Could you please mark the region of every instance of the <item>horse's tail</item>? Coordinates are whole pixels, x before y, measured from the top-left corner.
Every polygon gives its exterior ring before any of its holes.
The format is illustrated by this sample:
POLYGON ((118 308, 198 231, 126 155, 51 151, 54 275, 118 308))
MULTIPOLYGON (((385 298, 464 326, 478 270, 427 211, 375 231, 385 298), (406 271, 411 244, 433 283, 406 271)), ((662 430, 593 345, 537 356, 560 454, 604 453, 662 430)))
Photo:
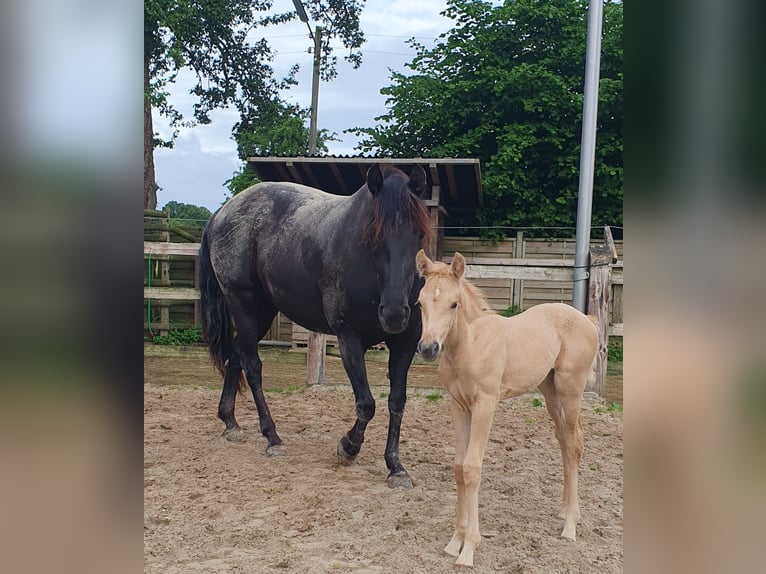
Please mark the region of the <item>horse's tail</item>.
POLYGON ((224 300, 223 294, 212 266, 208 243, 208 229, 206 228, 201 240, 198 264, 198 282, 200 289, 200 310, 202 331, 207 344, 211 360, 213 364, 225 378, 227 356, 233 349, 233 327, 230 314, 224 300))

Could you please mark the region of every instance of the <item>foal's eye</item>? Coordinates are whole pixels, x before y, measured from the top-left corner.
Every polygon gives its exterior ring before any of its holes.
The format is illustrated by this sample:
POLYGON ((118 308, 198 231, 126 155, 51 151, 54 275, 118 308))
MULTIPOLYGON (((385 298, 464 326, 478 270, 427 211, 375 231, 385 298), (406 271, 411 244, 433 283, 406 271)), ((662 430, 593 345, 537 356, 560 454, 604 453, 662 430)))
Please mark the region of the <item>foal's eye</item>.
POLYGON ((458 303, 457 301, 455 302, 453 302, 451 306, 451 309, 455 309, 457 307, 458 303))

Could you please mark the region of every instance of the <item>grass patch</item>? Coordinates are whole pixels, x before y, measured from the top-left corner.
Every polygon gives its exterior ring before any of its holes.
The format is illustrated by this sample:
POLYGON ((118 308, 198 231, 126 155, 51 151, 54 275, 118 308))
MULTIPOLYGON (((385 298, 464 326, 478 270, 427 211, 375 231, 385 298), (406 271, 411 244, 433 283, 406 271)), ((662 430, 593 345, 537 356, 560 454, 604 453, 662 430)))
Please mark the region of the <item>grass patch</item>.
POLYGON ((435 402, 442 399, 443 395, 442 394, 438 392, 434 392, 426 395, 425 396, 426 399, 431 402, 435 402))
POLYGON ((600 414, 606 412, 623 412, 623 407, 619 403, 611 402, 608 406, 604 407, 595 407, 594 412, 600 414))
POLYGON ((532 406, 535 407, 542 407, 544 403, 538 398, 533 398, 531 401, 532 406))

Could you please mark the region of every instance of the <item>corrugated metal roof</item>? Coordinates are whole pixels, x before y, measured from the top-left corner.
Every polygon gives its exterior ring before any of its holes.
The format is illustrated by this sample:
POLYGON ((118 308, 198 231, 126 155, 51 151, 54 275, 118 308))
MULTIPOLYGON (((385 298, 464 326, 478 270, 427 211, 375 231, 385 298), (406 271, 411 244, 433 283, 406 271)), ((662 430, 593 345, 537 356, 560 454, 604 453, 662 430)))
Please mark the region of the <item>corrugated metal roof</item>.
POLYGON ((333 156, 313 156, 279 157, 274 156, 248 157, 246 161, 262 181, 290 181, 321 189, 327 192, 342 195, 350 195, 360 188, 366 181, 366 172, 371 165, 376 164, 396 166, 408 173, 413 165, 420 165, 426 169, 429 185, 438 187, 438 195, 431 200, 438 200, 437 204, 446 207, 474 208, 483 204, 480 168, 480 161, 476 158, 397 158, 378 156, 353 156, 335 155, 333 156))

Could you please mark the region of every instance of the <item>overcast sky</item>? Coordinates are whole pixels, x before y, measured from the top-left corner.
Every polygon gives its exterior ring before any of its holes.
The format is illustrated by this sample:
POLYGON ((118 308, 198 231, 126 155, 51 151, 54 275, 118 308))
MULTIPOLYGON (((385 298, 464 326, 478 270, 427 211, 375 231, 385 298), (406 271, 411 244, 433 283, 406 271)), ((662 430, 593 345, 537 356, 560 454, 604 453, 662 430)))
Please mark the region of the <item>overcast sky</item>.
MULTIPOLYGON (((451 27, 452 21, 440 15, 447 3, 443 0, 368 0, 360 20, 367 39, 362 49, 364 54, 362 66, 355 70, 342 59, 343 50, 338 50, 338 76, 332 82, 319 84, 318 127, 337 133, 340 142, 329 142, 329 153, 334 154, 356 154, 355 147, 357 140, 352 134, 344 134, 342 130, 354 127, 368 127, 375 124, 374 118, 386 112, 385 99, 380 93, 380 89, 390 84, 390 69, 406 73, 405 63, 411 61, 415 52, 404 42, 413 35, 427 47, 433 46, 436 38, 451 27)), ((220 206, 227 192, 223 184, 240 165, 231 135, 232 126, 238 119, 236 110, 229 109, 213 112, 213 124, 182 130, 173 149, 155 149, 156 179, 161 188, 158 194, 158 208, 172 200, 208 207, 211 211, 220 206)), ((300 63, 299 84, 285 94, 288 99, 306 108, 310 107, 312 56, 305 51, 312 45, 306 24, 297 20, 288 24, 265 29, 266 36, 277 54, 273 64, 277 77, 283 77, 293 64, 300 63)), ((181 74, 172 89, 171 101, 186 117, 191 117, 191 107, 196 99, 187 92, 194 83, 193 75, 181 74)), ((292 0, 274 0, 274 12, 293 10, 292 0)), ((155 114, 155 130, 165 137, 170 133, 165 122, 155 114)))

